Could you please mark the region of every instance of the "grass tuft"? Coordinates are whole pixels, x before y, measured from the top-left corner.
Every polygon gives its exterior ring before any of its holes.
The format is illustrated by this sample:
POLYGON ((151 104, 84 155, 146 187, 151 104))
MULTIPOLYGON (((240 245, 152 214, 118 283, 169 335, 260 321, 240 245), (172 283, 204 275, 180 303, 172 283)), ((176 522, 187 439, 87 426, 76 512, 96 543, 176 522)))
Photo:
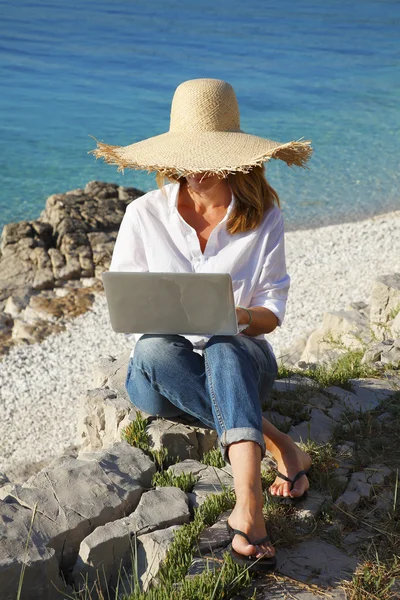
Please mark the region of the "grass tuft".
POLYGON ((201 462, 206 465, 218 468, 222 468, 226 466, 225 461, 223 458, 219 448, 213 448, 202 456, 201 462))
POLYGON ((379 560, 373 561, 367 561, 358 568, 351 582, 345 582, 344 585, 348 600, 394 600, 399 598, 399 588, 396 579, 400 578, 400 564, 398 556, 394 556, 392 560, 385 563, 380 562, 379 560))
POLYGON ((193 475, 193 473, 183 473, 176 475, 169 471, 165 471, 161 472, 157 472, 153 475, 152 480, 152 486, 165 487, 171 487, 169 486, 177 487, 187 493, 192 491, 199 478, 198 476, 193 475))

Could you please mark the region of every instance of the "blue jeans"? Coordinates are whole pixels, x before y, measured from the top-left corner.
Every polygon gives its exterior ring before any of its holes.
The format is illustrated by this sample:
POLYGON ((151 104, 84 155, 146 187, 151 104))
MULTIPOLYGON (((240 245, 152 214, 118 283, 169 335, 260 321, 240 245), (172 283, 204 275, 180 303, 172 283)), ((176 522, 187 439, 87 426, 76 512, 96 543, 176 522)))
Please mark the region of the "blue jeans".
POLYGON ((278 371, 277 362, 266 341, 243 335, 231 336, 214 336, 209 339, 202 351, 203 355, 194 352, 192 343, 183 336, 175 334, 143 334, 136 343, 134 353, 129 362, 125 385, 131 401, 139 409, 151 415, 174 419, 179 417, 179 421, 190 425, 205 426, 217 431, 219 447, 225 462, 229 464, 228 448, 231 443, 247 440, 257 442, 261 448, 261 457, 265 456, 266 449, 262 431, 262 403, 268 398, 278 371))

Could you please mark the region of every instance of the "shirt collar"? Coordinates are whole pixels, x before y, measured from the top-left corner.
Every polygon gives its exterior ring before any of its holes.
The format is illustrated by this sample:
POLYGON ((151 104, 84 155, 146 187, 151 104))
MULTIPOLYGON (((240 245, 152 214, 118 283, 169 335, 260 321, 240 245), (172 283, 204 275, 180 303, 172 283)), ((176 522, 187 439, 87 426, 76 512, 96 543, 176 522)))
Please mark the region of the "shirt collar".
MULTIPOLYGON (((169 186, 169 189, 167 193, 169 198, 168 202, 169 208, 177 210, 178 192, 179 192, 180 184, 178 183, 174 183, 169 186)), ((230 213, 234 206, 235 200, 233 193, 232 192, 231 201, 227 209, 227 212, 223 220, 224 222, 230 213)))

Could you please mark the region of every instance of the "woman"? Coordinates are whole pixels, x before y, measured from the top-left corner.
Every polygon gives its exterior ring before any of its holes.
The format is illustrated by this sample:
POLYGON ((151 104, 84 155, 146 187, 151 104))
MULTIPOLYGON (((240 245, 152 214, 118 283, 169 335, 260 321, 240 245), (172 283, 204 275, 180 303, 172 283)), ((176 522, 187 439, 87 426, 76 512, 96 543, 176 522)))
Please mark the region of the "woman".
POLYGON ((262 570, 274 568, 276 562, 274 549, 268 538, 262 512, 263 500, 260 471, 261 460, 267 449, 277 461, 277 477, 270 489, 272 495, 299 498, 310 486, 306 475, 311 463, 310 457, 262 416, 261 405, 268 396, 277 373, 277 362, 266 335, 282 324, 290 280, 286 270, 284 251, 284 229, 278 196, 265 179, 263 163, 272 158, 284 160, 288 165, 304 166, 312 152, 309 141, 295 141, 282 144, 244 133, 240 129, 239 110, 234 90, 227 82, 211 79, 198 79, 185 82, 178 87, 173 98, 169 132, 126 147, 110 146, 100 142, 92 154, 120 167, 157 171, 160 189, 147 193, 128 206, 117 237, 110 270, 129 271, 231 273, 239 323, 248 326, 235 336, 210 336, 145 334, 138 337, 128 367, 126 387, 133 404, 147 413, 167 418, 186 417, 188 423, 199 422, 217 430, 220 449, 226 462, 231 463, 237 502, 229 518, 228 528, 232 539, 231 554, 235 561, 262 570), (163 186, 165 177, 173 182, 163 186))

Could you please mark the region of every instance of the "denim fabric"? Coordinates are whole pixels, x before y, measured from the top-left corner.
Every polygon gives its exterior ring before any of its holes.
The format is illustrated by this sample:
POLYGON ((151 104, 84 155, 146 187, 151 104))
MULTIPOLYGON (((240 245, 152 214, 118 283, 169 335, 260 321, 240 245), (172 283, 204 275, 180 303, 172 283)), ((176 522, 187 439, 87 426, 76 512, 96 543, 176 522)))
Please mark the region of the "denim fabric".
POLYGON ((202 351, 204 355, 194 352, 192 343, 181 335, 145 334, 140 337, 135 346, 133 355, 129 362, 125 385, 132 403, 139 409, 149 414, 167 418, 192 425, 206 426, 217 431, 219 447, 225 462, 229 464, 228 449, 230 443, 247 440, 255 441, 260 445, 263 458, 266 450, 262 430, 262 404, 268 397, 277 374, 277 362, 266 341, 243 335, 231 336, 214 336, 209 339, 202 351))

